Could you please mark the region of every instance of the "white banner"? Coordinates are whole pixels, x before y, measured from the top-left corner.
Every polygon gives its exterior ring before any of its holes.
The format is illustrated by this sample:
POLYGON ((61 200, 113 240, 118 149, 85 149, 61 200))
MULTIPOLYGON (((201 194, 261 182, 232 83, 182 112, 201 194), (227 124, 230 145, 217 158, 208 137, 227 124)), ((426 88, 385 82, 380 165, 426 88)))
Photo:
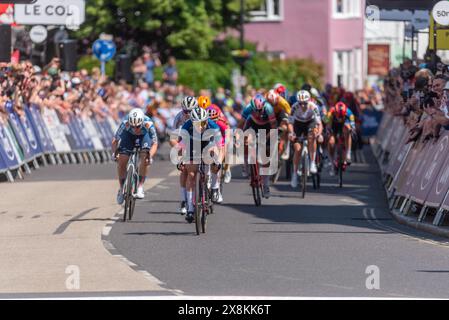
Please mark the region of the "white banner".
POLYGON ((52 109, 44 108, 42 115, 43 120, 48 130, 50 136, 57 152, 71 152, 71 148, 68 142, 64 133, 67 127, 61 124, 57 115, 56 111, 52 109))

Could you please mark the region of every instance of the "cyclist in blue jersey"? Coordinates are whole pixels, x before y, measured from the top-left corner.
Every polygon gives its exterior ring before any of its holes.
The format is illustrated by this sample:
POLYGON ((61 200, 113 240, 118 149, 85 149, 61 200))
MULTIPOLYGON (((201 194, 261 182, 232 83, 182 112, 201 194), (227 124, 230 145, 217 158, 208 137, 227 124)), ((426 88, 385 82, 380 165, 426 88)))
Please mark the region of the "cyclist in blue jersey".
MULTIPOLYGON (((260 130, 266 130, 267 138, 266 142, 267 142, 266 150, 270 150, 270 145, 269 134, 271 129, 277 129, 277 121, 273 106, 260 94, 258 94, 253 98, 248 106, 243 110, 242 117, 238 127, 244 131, 251 128, 257 133, 260 130)), ((270 196, 270 175, 263 175, 263 186, 264 188, 263 193, 267 200, 270 196)), ((246 139, 245 144, 245 164, 242 169, 242 174, 244 177, 248 177, 246 165, 248 160, 247 149, 248 142, 246 139)), ((262 166, 265 167, 269 167, 269 163, 262 166)))
POLYGON ((215 153, 214 161, 211 165, 211 172, 217 174, 221 167, 222 159, 223 155, 219 151, 222 137, 219 126, 213 121, 209 119, 208 112, 200 107, 197 107, 190 112, 190 119, 182 127, 180 132, 179 141, 180 146, 189 146, 187 161, 185 168, 187 172, 186 188, 187 200, 187 213, 186 218, 187 222, 192 223, 194 219, 194 214, 193 193, 195 189, 196 179, 196 175, 198 171, 198 164, 202 161, 206 164, 208 164, 204 157, 203 152, 207 147, 207 152, 215 153), (197 151, 195 147, 198 143, 197 140, 201 140, 199 143, 200 147, 197 151))
POLYGON ((120 206, 124 202, 124 198, 122 190, 126 177, 126 169, 129 158, 138 140, 141 149, 140 158, 139 178, 138 189, 136 194, 136 198, 143 199, 145 195, 143 186, 147 173, 148 165, 151 164, 153 158, 157 151, 158 145, 157 133, 151 118, 146 116, 141 109, 136 108, 131 110, 120 125, 112 142, 112 150, 116 159, 118 158, 118 173, 120 188, 117 194, 117 202, 120 206))

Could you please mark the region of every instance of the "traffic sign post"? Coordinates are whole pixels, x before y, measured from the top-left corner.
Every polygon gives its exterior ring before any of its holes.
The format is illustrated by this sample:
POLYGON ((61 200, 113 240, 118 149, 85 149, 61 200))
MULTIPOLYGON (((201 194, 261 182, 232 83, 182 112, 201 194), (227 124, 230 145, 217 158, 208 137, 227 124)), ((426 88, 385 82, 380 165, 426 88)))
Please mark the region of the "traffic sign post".
POLYGON ((100 60, 101 64, 101 71, 102 75, 105 75, 106 73, 105 67, 105 63, 110 60, 115 56, 116 52, 116 46, 114 42, 112 41, 104 40, 100 39, 95 41, 92 48, 93 52, 94 55, 100 60))

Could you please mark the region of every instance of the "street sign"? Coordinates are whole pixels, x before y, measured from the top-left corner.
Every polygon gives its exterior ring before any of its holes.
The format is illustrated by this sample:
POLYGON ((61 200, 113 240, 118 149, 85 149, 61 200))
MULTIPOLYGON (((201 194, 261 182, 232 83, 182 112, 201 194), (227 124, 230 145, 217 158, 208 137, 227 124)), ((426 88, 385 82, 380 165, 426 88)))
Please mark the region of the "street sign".
POLYGON ((100 61, 105 62, 111 60, 114 56, 116 52, 116 47, 114 43, 115 42, 103 40, 96 40, 93 45, 92 49, 94 54, 100 61))
POLYGON ((32 41, 37 44, 44 42, 47 38, 48 32, 46 27, 40 25, 36 25, 38 26, 34 26, 30 31, 30 34, 29 34, 32 41))
POLYGON ((92 49, 93 50, 93 54, 100 60, 101 64, 101 72, 104 76, 105 72, 105 63, 113 58, 116 53, 116 46, 114 42, 106 40, 99 39, 94 42, 92 49))
POLYGON ((432 11, 432 15, 435 21, 439 24, 444 26, 448 26, 449 24, 449 1, 441 1, 437 3, 436 3, 432 11))
POLYGON ((85 0, 36 0, 36 2, 32 4, 19 4, 15 5, 14 15, 16 23, 24 25, 64 25, 73 28, 82 24, 85 20, 85 0))

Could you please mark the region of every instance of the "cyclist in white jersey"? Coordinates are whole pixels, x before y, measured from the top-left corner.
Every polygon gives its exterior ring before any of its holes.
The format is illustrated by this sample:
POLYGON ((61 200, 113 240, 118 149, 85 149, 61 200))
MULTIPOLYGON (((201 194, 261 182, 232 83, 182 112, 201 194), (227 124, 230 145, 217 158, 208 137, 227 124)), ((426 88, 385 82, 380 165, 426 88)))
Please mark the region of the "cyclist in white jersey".
MULTIPOLYGON (((173 127, 176 131, 175 139, 170 139, 170 144, 173 148, 178 144, 179 138, 178 140, 179 132, 182 127, 190 118, 190 114, 192 110, 199 106, 196 97, 188 96, 184 98, 181 104, 182 110, 176 116, 174 120, 173 127)), ((179 212, 183 215, 187 213, 187 193, 186 189, 187 173, 185 166, 182 164, 177 167, 181 171, 180 178, 180 194, 181 202, 179 212)))
POLYGON ((298 182, 298 175, 302 175, 298 169, 301 158, 302 145, 298 139, 303 135, 308 138, 308 149, 311 161, 310 168, 310 172, 313 174, 317 173, 316 159, 317 141, 317 137, 322 133, 322 122, 318 106, 311 101, 310 93, 304 90, 300 90, 297 95, 297 102, 292 107, 291 114, 289 118, 289 135, 290 139, 294 144, 294 157, 293 161, 294 169, 294 174, 292 175, 291 186, 296 189, 298 182))

